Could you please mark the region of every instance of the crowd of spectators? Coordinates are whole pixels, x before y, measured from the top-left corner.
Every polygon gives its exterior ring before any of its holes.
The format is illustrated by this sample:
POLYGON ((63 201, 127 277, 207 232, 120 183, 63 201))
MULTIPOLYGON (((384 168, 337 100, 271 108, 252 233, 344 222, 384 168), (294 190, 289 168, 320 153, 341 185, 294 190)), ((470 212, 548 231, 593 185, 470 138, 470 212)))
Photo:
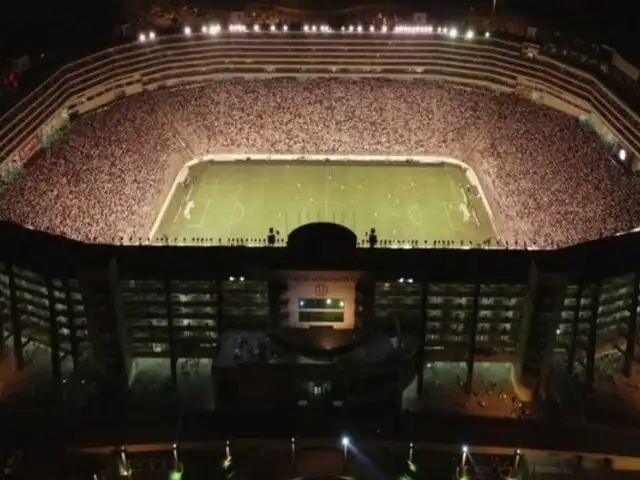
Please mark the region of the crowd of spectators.
POLYGON ((68 135, 29 167, 30 171, 8 190, 0 205, 0 218, 83 240, 108 242, 147 234, 171 183, 183 164, 196 156, 219 153, 236 153, 243 157, 264 153, 304 154, 445 155, 465 161, 476 173, 496 219, 497 235, 502 241, 525 243, 541 247, 557 247, 632 229, 640 225, 640 196, 594 133, 580 126, 578 120, 515 95, 453 86, 437 82, 370 79, 273 78, 269 79, 222 79, 200 87, 159 91, 123 100, 80 118, 72 126, 68 135))

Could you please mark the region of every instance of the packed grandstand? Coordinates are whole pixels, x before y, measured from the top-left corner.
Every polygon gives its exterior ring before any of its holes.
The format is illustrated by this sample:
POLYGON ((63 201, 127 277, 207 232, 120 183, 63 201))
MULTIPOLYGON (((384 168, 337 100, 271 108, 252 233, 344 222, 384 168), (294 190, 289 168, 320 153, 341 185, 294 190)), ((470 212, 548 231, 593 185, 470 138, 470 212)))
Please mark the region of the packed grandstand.
POLYGON ((241 156, 274 153, 302 156, 306 154, 436 155, 458 158, 475 170, 496 220, 497 235, 502 242, 553 248, 630 230, 640 225, 640 196, 598 137, 575 118, 514 95, 489 90, 464 88, 430 80, 279 78, 260 79, 222 79, 194 88, 161 90, 128 98, 76 119, 67 135, 52 148, 39 154, 22 177, 5 192, 0 204, 0 218, 77 239, 94 242, 115 242, 118 238, 145 237, 182 165, 196 157, 218 153, 236 153, 241 156))

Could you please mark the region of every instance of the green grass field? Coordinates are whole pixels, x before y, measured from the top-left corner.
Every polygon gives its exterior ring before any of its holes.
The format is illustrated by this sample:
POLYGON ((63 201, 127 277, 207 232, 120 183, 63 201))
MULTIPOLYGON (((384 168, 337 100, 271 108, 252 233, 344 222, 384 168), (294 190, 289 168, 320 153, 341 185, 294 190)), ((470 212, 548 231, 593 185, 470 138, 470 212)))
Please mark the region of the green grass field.
POLYGON ((376 227, 380 239, 399 241, 459 241, 479 243, 494 237, 489 215, 475 189, 470 186, 463 170, 455 165, 385 164, 374 163, 294 163, 250 161, 246 162, 211 162, 194 165, 190 170, 188 186, 178 185, 154 236, 166 236, 172 241, 210 238, 216 243, 233 238, 264 239, 269 227, 275 227, 283 236, 302 224, 320 221, 339 223, 349 227, 361 238, 372 227, 376 227), (467 219, 460 204, 467 205, 467 219))

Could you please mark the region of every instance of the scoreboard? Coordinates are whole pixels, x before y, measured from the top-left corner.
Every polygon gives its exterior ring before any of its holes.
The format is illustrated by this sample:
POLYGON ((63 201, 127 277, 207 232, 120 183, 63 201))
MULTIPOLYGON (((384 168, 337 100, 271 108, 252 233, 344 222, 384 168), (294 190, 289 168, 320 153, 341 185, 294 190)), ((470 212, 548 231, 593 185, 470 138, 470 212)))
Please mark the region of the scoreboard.
POLYGON ((287 284, 286 293, 286 298, 288 317, 285 323, 290 327, 305 328, 315 326, 330 326, 341 329, 352 329, 355 325, 356 295, 356 285, 361 272, 305 271, 287 271, 282 272, 287 284))

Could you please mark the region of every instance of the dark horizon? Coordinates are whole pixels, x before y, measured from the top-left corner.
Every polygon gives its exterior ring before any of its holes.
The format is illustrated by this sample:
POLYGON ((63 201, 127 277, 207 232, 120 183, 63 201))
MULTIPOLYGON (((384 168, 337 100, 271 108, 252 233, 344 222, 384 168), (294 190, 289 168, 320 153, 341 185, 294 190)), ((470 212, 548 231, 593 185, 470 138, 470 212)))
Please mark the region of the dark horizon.
MULTIPOLYGON (((127 12, 132 4, 131 0, 105 0, 98 2, 80 2, 73 0, 51 3, 40 0, 28 0, 17 2, 4 2, 0 7, 0 50, 5 55, 17 55, 21 53, 56 49, 76 44, 90 43, 113 34, 114 26, 128 20, 127 12)), ((628 5, 619 0, 604 2, 592 0, 565 0, 536 2, 530 1, 502 0, 497 3, 497 16, 520 16, 535 26, 547 26, 571 33, 584 35, 599 43, 611 43, 614 47, 632 43, 638 23, 635 15, 630 15, 625 11, 628 5)), ((459 16, 469 13, 491 15, 491 0, 451 0, 453 1, 388 3, 391 10, 425 12, 436 17, 459 16)), ((307 10, 325 11, 329 9, 350 8, 361 5, 385 5, 385 2, 365 2, 361 0, 316 2, 312 0, 285 0, 278 2, 224 1, 210 6, 215 9, 242 10, 253 4, 276 5, 307 10)), ((205 7, 211 2, 196 0, 187 4, 205 7)))

